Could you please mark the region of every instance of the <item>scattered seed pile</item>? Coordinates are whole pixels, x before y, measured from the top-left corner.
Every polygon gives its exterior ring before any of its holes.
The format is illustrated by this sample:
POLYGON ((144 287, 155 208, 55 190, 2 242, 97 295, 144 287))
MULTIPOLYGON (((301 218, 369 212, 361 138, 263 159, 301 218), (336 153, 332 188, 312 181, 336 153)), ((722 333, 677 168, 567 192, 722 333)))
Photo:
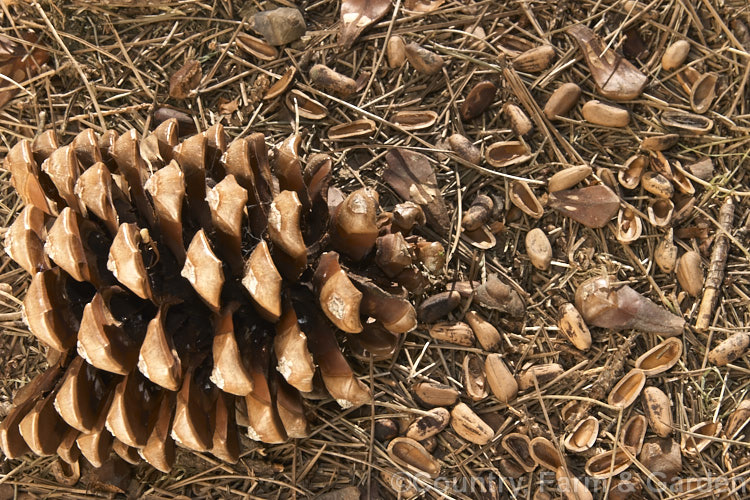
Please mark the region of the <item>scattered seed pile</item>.
POLYGON ((376 1, 290 3, 198 3, 34 5, 3 3, 0 51, 5 249, 2 265, 2 373, 0 441, 6 456, 2 489, 65 497, 99 491, 163 498, 249 495, 255 497, 336 494, 335 498, 455 497, 460 498, 659 498, 695 490, 747 497, 746 388, 748 332, 748 169, 750 14, 744 2, 636 3, 376 1))

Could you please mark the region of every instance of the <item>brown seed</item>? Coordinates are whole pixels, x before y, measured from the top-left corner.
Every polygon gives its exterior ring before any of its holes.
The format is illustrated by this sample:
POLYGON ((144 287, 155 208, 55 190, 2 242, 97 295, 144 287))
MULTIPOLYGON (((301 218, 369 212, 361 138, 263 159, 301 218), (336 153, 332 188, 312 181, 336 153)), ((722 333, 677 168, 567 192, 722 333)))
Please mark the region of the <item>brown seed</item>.
POLYGON ((673 424, 669 397, 662 391, 655 387, 648 387, 643 390, 642 401, 642 405, 651 430, 661 437, 668 437, 672 432, 673 424))
POLYGON ((699 253, 691 250, 682 255, 678 260, 675 272, 681 287, 692 297, 696 297, 701 293, 704 282, 704 276, 701 264, 701 258, 699 253))
POLYGON ((196 59, 192 59, 185 62, 183 66, 171 76, 169 93, 170 97, 177 99, 184 99, 188 97, 190 93, 198 86, 202 78, 202 73, 200 64, 196 59))
POLYGON ((641 143, 641 149, 648 151, 664 151, 670 149, 678 143, 679 139, 679 134, 664 134, 660 135, 650 136, 643 139, 641 143))
POLYGON ((499 354, 492 353, 488 355, 485 361, 485 372, 490 388, 497 399, 504 403, 506 403, 514 399, 518 392, 518 385, 514 377, 505 364, 502 358, 499 354))
POLYGON ((721 432, 722 426, 721 422, 706 421, 695 425, 690 428, 690 432, 701 435, 706 437, 697 437, 687 434, 682 434, 682 440, 681 447, 683 454, 690 456, 697 456, 714 441, 710 438, 718 436, 721 432))
POLYGON ((533 125, 531 121, 524 111, 518 106, 507 102, 503 107, 503 112, 506 118, 510 123, 510 127, 517 136, 522 137, 530 133, 533 129, 533 125))
POLYGON ((644 169, 649 165, 649 160, 648 156, 642 155, 634 155, 627 160, 623 166, 623 169, 618 172, 618 182, 626 189, 633 190, 639 185, 644 169))
POLYGON ((480 193, 474 200, 462 219, 462 226, 464 230, 471 231, 476 230, 487 222, 492 214, 494 207, 494 201, 488 196, 480 193))
POLYGON ((720 343, 713 349, 709 353, 708 358, 710 362, 717 366, 724 366, 732 362, 744 354, 750 345, 750 334, 745 332, 737 332, 720 343))
MULTIPOLYGON (((678 250, 673 241, 673 230, 670 229, 669 233, 662 238, 657 245, 654 252, 654 260, 662 272, 666 273, 670 273, 675 270, 678 250)), ((649 214, 649 218, 651 219, 651 214, 649 214)))
POLYGON ((344 96, 349 96, 355 92, 357 85, 355 80, 337 72, 327 66, 320 64, 315 64, 310 70, 309 77, 313 84, 327 91, 335 93, 344 96))
POLYGON ((552 247, 544 231, 539 228, 535 228, 527 233, 525 240, 527 254, 533 266, 545 272, 550 267, 552 256, 552 247))
POLYGON ((682 112, 682 111, 667 110, 661 113, 661 120, 664 125, 686 133, 697 135, 703 135, 709 132, 713 127, 713 121, 701 115, 682 112))
POLYGON ((368 135, 376 130, 376 124, 372 120, 366 119, 362 119, 333 126, 329 129, 328 134, 329 139, 333 140, 337 140, 368 135))
POLYGON ((439 407, 431 410, 415 419, 408 428, 405 434, 406 437, 418 441, 422 441, 435 435, 442 431, 448 424, 450 420, 450 413, 446 408, 439 407))
POLYGON ((556 173, 548 179, 548 188, 549 192, 555 192, 570 189, 582 181, 592 173, 592 168, 587 165, 571 166, 556 173))
POLYGON ((433 52, 428 50, 413 42, 406 45, 405 50, 406 57, 415 70, 426 75, 433 75, 441 71, 445 63, 441 56, 433 52))
POLYGON ((485 351, 493 352, 498 350, 501 344, 502 340, 499 332, 491 323, 484 319, 475 311, 470 311, 465 314, 465 319, 471 327, 479 343, 485 351))
POLYGON ((451 411, 451 425, 454 431, 460 436, 466 440, 475 444, 482 446, 488 443, 494 436, 494 432, 491 427, 480 418, 469 406, 464 403, 458 403, 451 411))
POLYGON ((588 476, 595 479, 605 479, 619 474, 629 467, 633 461, 630 458, 629 453, 621 449, 619 449, 597 454, 588 460, 585 465, 585 470, 588 476))
POLYGON ((387 450, 389 455, 394 462, 420 475, 426 475, 434 478, 438 476, 441 468, 439 462, 431 455, 430 455, 420 443, 412 439, 403 437, 399 437, 392 440, 389 445, 387 450))
POLYGON ((555 56, 555 49, 550 45, 544 45, 527 50, 513 59, 513 66, 516 70, 524 72, 535 73, 546 70, 551 64, 555 56))
POLYGON ((421 322, 428 323, 433 323, 448 314, 458 306, 462 297, 457 291, 447 291, 439 293, 427 298, 421 303, 418 309, 418 315, 421 322))
POLYGON ((537 463, 530 453, 531 441, 527 435, 515 432, 516 433, 505 434, 501 442, 502 446, 526 472, 531 472, 537 467, 537 463))
POLYGON ((450 149, 463 159, 471 163, 478 165, 482 160, 481 152, 477 147, 473 145, 469 139, 460 134, 453 134, 447 138, 450 149))
POLYGON ((630 114, 628 110, 614 105, 607 104, 597 100, 592 100, 585 103, 582 108, 583 118, 593 124, 609 127, 622 128, 627 127, 630 121, 630 114))
POLYGON ((539 218, 543 215, 544 210, 540 202, 526 181, 518 180, 514 180, 510 186, 510 201, 523 212, 534 218, 539 218))
POLYGON ((678 161, 674 163, 675 168, 672 175, 672 181, 677 188, 677 190, 684 194, 688 195, 692 195, 695 193, 695 189, 691 181, 686 175, 684 170, 678 161))
POLYGON ((431 127, 436 121, 438 117, 436 112, 429 110, 422 110, 418 111, 400 111, 396 113, 391 117, 391 121, 405 130, 418 130, 431 127))
POLYGON ((471 120, 481 115, 493 102, 498 88, 491 81, 482 81, 474 86, 470 91, 461 107, 461 117, 465 120, 471 120))
POLYGON ((673 43, 665 49, 665 51, 662 57, 662 68, 667 71, 674 71, 684 63, 690 50, 690 44, 685 40, 680 40, 673 43))
POLYGON ((543 437, 537 437, 531 440, 529 449, 531 456, 537 464, 546 469, 555 471, 563 467, 564 460, 556 446, 550 441, 543 437))
POLYGON ((494 143, 488 147, 485 153, 485 159, 490 165, 496 168, 504 168, 512 165, 516 165, 530 160, 532 156, 527 144, 517 141, 502 141, 494 143))
POLYGON ((441 322, 431 326, 429 330, 430 336, 435 339, 467 347, 473 346, 474 340, 474 336, 473 332, 468 324, 461 322, 441 322))
POLYGON ((581 94, 581 89, 576 83, 565 83, 556 89, 551 95, 544 108, 544 115, 550 120, 555 120, 568 114, 577 104, 581 94))
POLYGON ((286 95, 285 103, 288 109, 293 113, 298 112, 301 117, 313 120, 319 120, 325 118, 327 115, 327 108, 320 103, 314 100, 295 88, 286 95))
POLYGON ((486 379, 483 366, 484 364, 480 356, 475 353, 467 353, 464 358, 463 365, 463 374, 464 386, 469 397, 474 401, 479 401, 483 399, 488 395, 486 379))
POLYGON ((640 394, 645 384, 646 377, 643 371, 639 369, 633 369, 624 375, 618 383, 612 389, 608 397, 608 403, 619 408, 626 408, 633 404, 640 394))
POLYGON ((406 45, 402 37, 395 35, 388 40, 386 52, 389 67, 394 69, 401 67, 405 60, 406 56, 406 45))
POLYGON ((653 376, 667 371, 675 365, 679 360, 682 354, 683 347, 682 342, 679 338, 672 337, 665 340, 646 352, 636 360, 635 367, 642 369, 647 376, 653 376))
POLYGON ((449 386, 431 382, 420 382, 413 387, 413 393, 416 401, 422 405, 428 407, 446 407, 455 404, 459 396, 459 391, 449 386))
POLYGON ((646 441, 638 457, 645 469, 666 484, 670 484, 674 477, 678 475, 682 469, 682 456, 679 445, 669 438, 651 438, 646 441))
POLYGON ((641 451, 647 430, 648 424, 646 417, 642 415, 636 414, 631 417, 623 426, 621 431, 620 442, 623 447, 628 448, 632 454, 637 455, 641 451))
POLYGON ((520 373, 517 377, 518 386, 520 390, 525 390, 534 388, 537 384, 540 387, 552 381, 564 372, 562 366, 556 363, 549 363, 545 364, 534 365, 520 373))
POLYGON ((566 303, 559 307, 558 316, 558 325, 561 333, 577 348, 584 351, 591 347, 592 341, 590 332, 586 324, 581 315, 574 305, 570 303, 566 303))

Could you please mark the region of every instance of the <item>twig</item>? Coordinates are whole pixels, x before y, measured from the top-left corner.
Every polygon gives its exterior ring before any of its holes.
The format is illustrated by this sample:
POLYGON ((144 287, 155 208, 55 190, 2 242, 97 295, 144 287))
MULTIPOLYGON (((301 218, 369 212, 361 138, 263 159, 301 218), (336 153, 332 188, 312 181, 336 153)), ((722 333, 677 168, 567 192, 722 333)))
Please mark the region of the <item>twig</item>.
POLYGON ((720 287, 723 281, 728 251, 728 239, 727 235, 731 229, 733 220, 735 207, 731 196, 728 196, 721 208, 719 215, 719 223, 720 227, 717 233, 711 258, 708 275, 706 279, 705 290, 698 312, 695 327, 696 331, 703 333, 707 331, 718 299, 720 287))

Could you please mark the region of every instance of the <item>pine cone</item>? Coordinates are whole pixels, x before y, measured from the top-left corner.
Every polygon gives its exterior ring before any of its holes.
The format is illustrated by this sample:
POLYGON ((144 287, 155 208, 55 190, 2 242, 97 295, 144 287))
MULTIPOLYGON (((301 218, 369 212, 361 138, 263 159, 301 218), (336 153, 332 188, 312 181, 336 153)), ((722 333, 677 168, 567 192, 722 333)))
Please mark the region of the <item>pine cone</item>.
POLYGON ((408 234, 425 217, 418 205, 407 203, 377 217, 378 195, 362 188, 346 196, 330 185, 332 162, 326 155, 311 155, 304 170, 298 153, 300 136, 292 135, 275 152, 272 171, 264 136, 256 133, 228 144, 221 124, 179 142, 177 120, 167 120, 140 142, 134 129, 127 133, 82 131, 68 146, 60 147, 53 132, 17 143, 3 163, 26 206, 6 233, 6 252, 33 277, 24 302, 24 316, 33 335, 60 354, 58 361, 19 392, 13 409, 0 426, 0 444, 9 459, 30 451, 39 455, 56 454, 73 464, 80 454, 99 467, 113 450, 130 463, 142 458, 163 472, 171 470, 176 444, 235 463, 240 453, 238 425, 246 426, 250 438, 271 444, 308 435, 304 398, 330 395, 343 409, 361 405, 372 399, 367 385, 356 378, 338 344, 336 328, 348 333, 352 349, 382 357, 394 355, 399 335, 416 328, 416 314, 404 287, 394 287, 393 281, 423 289, 424 278, 412 259, 423 240, 408 234))

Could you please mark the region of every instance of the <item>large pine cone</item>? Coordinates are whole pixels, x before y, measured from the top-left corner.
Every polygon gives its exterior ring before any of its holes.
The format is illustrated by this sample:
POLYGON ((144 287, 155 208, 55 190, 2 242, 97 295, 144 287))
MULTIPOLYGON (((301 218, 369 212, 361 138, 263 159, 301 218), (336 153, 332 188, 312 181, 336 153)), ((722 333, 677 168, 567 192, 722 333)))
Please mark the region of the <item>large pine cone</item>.
POLYGON ((332 159, 314 154, 303 169, 298 155, 299 135, 290 136, 275 152, 272 168, 263 134, 235 140, 229 146, 221 124, 179 142, 177 121, 167 120, 141 142, 133 130, 121 136, 112 131, 99 136, 89 129, 79 134, 70 145, 60 147, 53 132, 16 144, 4 159, 14 185, 26 206, 6 233, 6 252, 33 276, 23 306, 31 333, 59 354, 57 362, 18 393, 13 409, 0 426, 0 445, 10 459, 29 451, 39 455, 56 454, 74 464, 81 452, 94 466, 100 466, 112 450, 133 463, 139 455, 162 472, 172 468, 176 444, 235 463, 239 455, 238 425, 245 425, 250 437, 270 444, 308 435, 303 398, 332 397, 344 408, 362 405, 372 398, 367 385, 356 379, 338 344, 336 329, 349 333, 352 350, 380 356, 392 356, 400 335, 416 327, 416 312, 400 282, 418 288, 423 277, 411 260, 418 240, 408 232, 425 219, 419 206, 406 203, 393 214, 377 214, 378 194, 364 187, 346 196, 330 186, 332 159), (349 272, 339 264, 339 252, 343 255, 349 272))

